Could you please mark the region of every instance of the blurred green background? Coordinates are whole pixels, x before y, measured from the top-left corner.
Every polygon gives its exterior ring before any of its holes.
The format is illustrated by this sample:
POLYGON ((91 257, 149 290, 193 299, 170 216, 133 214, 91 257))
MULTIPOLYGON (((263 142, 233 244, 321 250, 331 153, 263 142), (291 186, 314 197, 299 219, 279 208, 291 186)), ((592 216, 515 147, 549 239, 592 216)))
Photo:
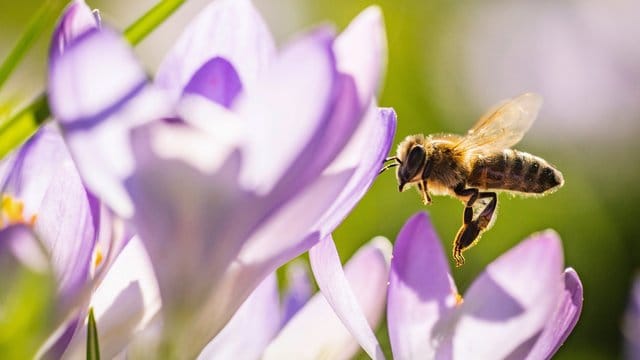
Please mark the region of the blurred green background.
MULTIPOLYGON (((621 326, 633 276, 640 263, 640 248, 636 225, 640 222, 640 161, 638 139, 640 128, 640 4, 637 0, 587 1, 505 1, 379 0, 385 16, 389 50, 387 74, 379 103, 396 109, 399 119, 394 146, 408 134, 443 132, 464 133, 485 110, 498 101, 529 91, 541 93, 546 100, 536 124, 517 148, 545 158, 562 170, 567 184, 558 192, 543 198, 523 198, 499 195, 499 216, 493 228, 484 235, 479 245, 466 253, 467 264, 453 272, 461 294, 488 263, 532 233, 548 228, 555 229, 563 238, 566 266, 575 267, 583 282, 585 298, 582 316, 573 334, 557 355, 558 359, 606 359, 622 357, 623 340, 621 326)), ((379 177, 363 200, 334 234, 343 261, 370 238, 381 234, 393 240, 406 219, 417 211, 428 211, 447 250, 450 244, 461 222, 462 204, 454 199, 437 197, 427 209, 413 191, 398 194, 394 176, 390 171, 379 177)), ((318 22, 333 22, 340 30, 371 1, 254 0, 279 42, 318 22)), ((0 103, 18 105, 43 89, 48 33, 29 54, 0 97, 0 103)), ((186 22, 208 1, 191 1, 135 50, 152 73, 186 22)), ((4 58, 42 1, 25 0, 18 2, 0 1, 0 58, 4 58)), ((122 30, 154 3, 150 1, 87 1, 93 7, 101 9, 103 20, 122 30)))

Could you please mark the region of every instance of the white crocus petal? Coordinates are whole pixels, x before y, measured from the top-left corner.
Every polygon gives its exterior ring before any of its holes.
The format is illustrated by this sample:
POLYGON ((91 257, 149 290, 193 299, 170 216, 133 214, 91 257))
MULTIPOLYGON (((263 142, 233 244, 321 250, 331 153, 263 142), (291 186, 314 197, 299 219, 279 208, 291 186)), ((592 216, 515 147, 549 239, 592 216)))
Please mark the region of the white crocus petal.
POLYGON ((245 301, 227 324, 220 332, 203 350, 197 358, 201 360, 212 359, 228 359, 235 358, 251 360, 258 359, 280 328, 280 306, 277 279, 274 273, 266 278, 245 301))
POLYGON ((217 56, 222 57, 230 61, 237 70, 244 88, 250 91, 253 87, 258 77, 265 71, 275 54, 275 43, 264 21, 250 0, 218 0, 213 2, 202 11, 190 24, 166 57, 158 70, 156 78, 156 84, 172 93, 173 97, 177 99, 195 72, 207 61, 217 56))
MULTIPOLYGON (((312 297, 309 301, 287 324, 266 350, 263 359, 349 359, 358 351, 358 344, 356 340, 340 319, 325 297, 329 293, 323 290, 312 297)), ((366 327, 378 325, 384 310, 386 286, 388 274, 388 264, 391 248, 387 239, 377 238, 357 252, 345 266, 344 273, 338 259, 337 265, 332 261, 326 264, 322 258, 319 266, 329 265, 324 274, 337 283, 325 284, 330 286, 329 292, 334 299, 344 304, 342 300, 355 301, 349 310, 362 315, 366 327)), ((385 358, 376 342, 375 358, 380 359, 385 358)), ((321 256, 333 257, 330 247, 323 247, 327 252, 321 256)), ((333 243, 331 239, 325 239, 323 243, 333 243)), ((353 312, 348 316, 355 316, 353 312)))
MULTIPOLYGON (((160 309, 160 295, 150 261, 141 241, 136 236, 124 248, 93 295, 90 306, 93 307, 97 325, 101 355, 105 358, 111 358, 120 353, 137 333, 146 327, 160 309)), ((73 359, 84 358, 86 351, 86 325, 83 325, 74 336, 64 356, 65 359, 73 359)))
POLYGON ((366 106, 379 87, 386 68, 387 56, 387 41, 381 9, 377 6, 370 6, 359 14, 350 24, 336 39, 334 46, 337 62, 337 67, 339 71, 352 76, 355 80, 361 105, 366 106))
POLYGON ((235 110, 247 121, 248 132, 244 138, 243 151, 243 165, 240 180, 245 188, 254 190, 261 195, 269 192, 303 150, 327 119, 327 112, 331 105, 336 74, 335 65, 331 46, 333 41, 331 33, 325 29, 321 29, 294 42, 282 51, 274 61, 265 76, 261 78, 254 92, 241 95, 234 105, 235 110))

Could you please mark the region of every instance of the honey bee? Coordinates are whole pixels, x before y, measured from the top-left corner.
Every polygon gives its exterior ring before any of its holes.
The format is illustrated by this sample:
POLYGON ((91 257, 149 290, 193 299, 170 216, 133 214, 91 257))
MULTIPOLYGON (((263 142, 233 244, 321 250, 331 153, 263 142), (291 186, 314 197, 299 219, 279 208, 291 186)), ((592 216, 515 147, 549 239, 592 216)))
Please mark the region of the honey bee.
POLYGON ((463 136, 448 134, 441 134, 425 136, 421 134, 408 136, 398 146, 396 156, 384 160, 393 162, 382 168, 381 172, 393 167, 398 167, 396 174, 400 191, 415 185, 420 193, 425 204, 431 204, 431 195, 448 195, 456 197, 464 203, 463 223, 457 234, 453 244, 453 257, 457 267, 463 265, 465 260, 462 253, 477 243, 481 234, 492 226, 497 205, 497 191, 526 195, 544 195, 559 189, 565 183, 561 172, 542 158, 510 148, 521 140, 536 118, 543 100, 538 94, 526 93, 515 98, 502 102, 487 113, 463 136))

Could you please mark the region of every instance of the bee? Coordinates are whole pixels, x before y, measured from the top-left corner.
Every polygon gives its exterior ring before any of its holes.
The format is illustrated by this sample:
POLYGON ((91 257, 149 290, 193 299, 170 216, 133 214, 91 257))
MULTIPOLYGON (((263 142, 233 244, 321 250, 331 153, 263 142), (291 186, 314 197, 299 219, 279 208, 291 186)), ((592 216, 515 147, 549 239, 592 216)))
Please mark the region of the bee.
POLYGON ((398 146, 396 156, 386 159, 385 163, 394 161, 382 168, 381 172, 397 166, 396 174, 400 193, 412 186, 416 186, 425 204, 431 204, 431 195, 448 195, 456 197, 464 203, 463 223, 456 235, 453 245, 453 257, 457 267, 464 265, 463 252, 476 244, 481 234, 493 225, 497 203, 497 191, 525 195, 545 195, 558 189, 564 184, 563 174, 542 158, 510 148, 520 141, 535 119, 542 104, 542 97, 533 93, 526 93, 515 98, 502 102, 487 113, 463 136, 451 134, 440 134, 425 136, 421 134, 408 136, 398 146))

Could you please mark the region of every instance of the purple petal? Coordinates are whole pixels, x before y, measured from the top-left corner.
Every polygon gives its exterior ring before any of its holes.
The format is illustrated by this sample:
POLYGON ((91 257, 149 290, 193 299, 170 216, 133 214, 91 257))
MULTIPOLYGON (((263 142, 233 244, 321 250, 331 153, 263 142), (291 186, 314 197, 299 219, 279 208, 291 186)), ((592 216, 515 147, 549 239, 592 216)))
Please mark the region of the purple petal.
POLYGON ((361 106, 366 107, 371 100, 379 86, 386 67, 387 53, 386 35, 381 11, 378 6, 370 6, 359 14, 336 40, 334 47, 336 54, 338 70, 353 77, 356 83, 361 106))
POLYGON ((261 76, 275 54, 275 45, 270 33, 260 15, 249 0, 222 0, 213 2, 203 10, 197 18, 193 20, 161 64, 157 73, 156 82, 159 86, 172 92, 174 99, 177 99, 195 72, 206 62, 215 57, 221 57, 229 61, 237 71, 244 88, 249 89, 253 88, 257 78, 261 76))
POLYGON ((391 146, 396 127, 396 115, 393 109, 389 108, 378 109, 372 105, 347 145, 325 172, 330 173, 344 169, 356 169, 353 176, 320 222, 320 229, 323 236, 333 231, 348 214, 367 191, 378 174, 384 159, 387 155, 391 146))
POLYGON ((308 301, 312 294, 312 286, 307 267, 304 261, 295 260, 287 265, 286 270, 287 283, 288 285, 284 295, 283 306, 283 317, 281 323, 283 327, 308 301))
MULTIPOLYGON (((208 307, 210 311, 206 317, 213 335, 218 331, 215 327, 224 325, 242 302, 259 283, 263 279, 269 274, 285 263, 293 259, 306 251, 319 241, 318 233, 310 230, 337 195, 351 175, 348 171, 332 175, 325 175, 316 180, 307 190, 295 198, 285 206, 274 212, 267 221, 246 242, 242 250, 224 276, 221 282, 208 299, 208 307)), ((242 216, 247 216, 241 212, 242 216)))
POLYGON ((57 58, 77 39, 90 30, 97 28, 100 24, 99 20, 83 0, 73 0, 66 8, 53 33, 49 54, 50 58, 57 58))
MULTIPOLYGON (((386 262, 384 250, 372 247, 368 250, 370 255, 365 255, 364 249, 360 256, 378 256, 379 264, 383 265, 378 269, 374 268, 375 260, 370 258, 366 263, 356 256, 352 260, 354 265, 355 278, 361 281, 349 283, 342 269, 335 245, 332 239, 329 237, 322 240, 309 251, 310 260, 315 277, 322 294, 346 327, 357 340, 368 355, 375 359, 383 359, 384 357, 379 344, 372 330, 371 316, 381 317, 384 304, 384 295, 388 273, 388 268, 386 262), (378 309, 377 305, 367 306, 369 311, 363 311, 359 302, 365 299, 370 299, 375 296, 379 302, 380 315, 370 312, 371 309, 378 309), (365 291, 371 296, 362 296, 365 291), (362 268, 358 268, 356 264, 362 264, 362 268)), ((388 240, 385 245, 389 245, 388 240)))
POLYGON ((446 317, 456 305, 459 296, 455 285, 449 273, 449 264, 442 247, 427 214, 419 213, 409 219, 399 233, 394 248, 389 281, 387 315, 390 341, 394 357, 399 359, 426 358, 434 358, 440 341, 435 326, 439 320, 446 317))
POLYGON ((51 257, 53 269, 58 280, 59 292, 63 306, 69 306, 75 301, 79 293, 87 283, 90 273, 93 252, 99 229, 99 202, 85 190, 75 167, 70 159, 66 159, 53 176, 43 200, 35 225, 35 229, 51 257))
POLYGON ((219 56, 208 61, 198 69, 184 89, 184 93, 195 94, 202 96, 223 106, 229 108, 232 102, 242 89, 242 85, 239 78, 238 74, 231 63, 219 56))
POLYGON ((61 136, 55 127, 47 125, 42 128, 20 148, 2 161, 4 165, 0 174, 0 192, 7 194, 22 202, 25 206, 23 215, 25 219, 38 214, 42 200, 53 176, 63 164, 70 162, 70 156, 61 136))
POLYGON ((636 275, 631 291, 629 303, 624 317, 623 332, 625 340, 625 359, 636 359, 640 358, 640 276, 636 275))
POLYGON ((571 268, 567 268, 564 273, 564 289, 558 302, 556 310, 548 322, 533 348, 526 358, 531 359, 550 359, 558 350, 566 340, 578 321, 582 309, 583 297, 583 290, 581 281, 576 272, 571 268))
POLYGON ((227 358, 254 359, 259 359, 264 350, 277 333, 280 327, 280 304, 276 274, 272 274, 263 281, 244 302, 228 323, 212 341, 203 349, 198 358, 203 359, 223 359, 227 358))
MULTIPOLYGON (((277 58, 253 91, 245 96, 240 97, 234 106, 238 112, 246 121, 247 132, 243 140, 243 167, 240 179, 244 186, 261 194, 269 193, 280 178, 286 175, 297 180, 288 187, 288 193, 293 194, 307 183, 309 178, 289 169, 299 155, 312 158, 315 149, 305 148, 317 133, 324 130, 333 101, 336 72, 332 49, 333 38, 329 31, 321 29, 296 41, 287 47, 277 58)), ((305 172, 318 176, 322 169, 305 168, 305 172)))
MULTIPOLYGON (((99 334, 101 356, 112 358, 123 351, 137 333, 147 326, 160 309, 160 298, 152 267, 143 245, 139 239, 133 238, 124 248, 107 273, 102 283, 96 290, 92 297, 90 306, 93 307, 99 334)), ((63 358, 84 358, 86 353, 86 324, 82 325, 74 335, 63 358)))
POLYGON ((350 359, 358 349, 357 338, 370 355, 377 359, 385 358, 370 327, 376 327, 383 314, 385 301, 384 296, 388 274, 388 262, 391 248, 388 240, 380 238, 375 239, 356 253, 346 265, 343 271, 331 237, 321 241, 310 253, 313 269, 322 292, 315 295, 291 320, 272 343, 265 353, 265 359, 294 358, 313 359, 317 358, 350 359))
MULTIPOLYGON (((547 230, 524 241, 491 263, 481 275, 472 284, 466 295, 458 316, 452 339, 453 356, 463 358, 477 357, 482 358, 503 358, 515 351, 518 347, 543 330, 556 308, 563 290, 563 254, 560 240, 556 233, 547 230)), ((446 334, 447 326, 443 324, 442 331, 446 334)))
POLYGON ((49 81, 49 102, 53 113, 63 126, 66 131, 89 127, 108 117, 103 113, 111 111, 139 91, 146 82, 146 74, 135 58, 133 53, 120 36, 108 29, 94 30, 87 31, 84 36, 71 44, 60 57, 50 58, 49 81))
POLYGON ((14 274, 18 267, 25 267, 32 271, 43 273, 50 271, 50 265, 48 259, 36 237, 29 227, 22 225, 12 225, 7 227, 0 229, 0 270, 0 276, 4 279, 10 278, 14 274))
POLYGON ((51 59, 49 77, 49 102, 54 115, 61 125, 73 156, 84 181, 89 188, 122 216, 129 217, 133 212, 133 205, 122 187, 121 180, 130 174, 134 166, 129 140, 129 131, 133 126, 166 116, 170 111, 169 104, 160 93, 148 87, 145 73, 136 60, 131 49, 118 35, 107 29, 90 31, 67 48, 60 58, 51 59))

